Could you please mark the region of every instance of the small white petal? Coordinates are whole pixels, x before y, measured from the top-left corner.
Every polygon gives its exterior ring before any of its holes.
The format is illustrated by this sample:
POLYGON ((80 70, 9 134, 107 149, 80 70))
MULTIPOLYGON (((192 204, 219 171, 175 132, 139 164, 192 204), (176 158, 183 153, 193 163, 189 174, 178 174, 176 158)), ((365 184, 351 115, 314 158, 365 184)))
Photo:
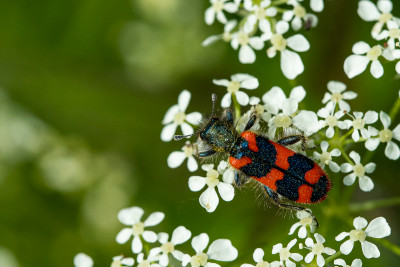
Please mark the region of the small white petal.
POLYGON ((340 168, 338 164, 332 161, 330 161, 329 164, 329 166, 331 170, 332 171, 336 173, 340 171, 340 168))
POLYGON ((379 138, 372 138, 368 139, 365 143, 365 147, 370 151, 374 151, 377 148, 380 143, 380 142, 379 138))
POLYGON ((158 225, 164 219, 165 215, 163 212, 153 212, 153 213, 149 215, 149 216, 144 222, 144 226, 146 227, 158 225))
POLYGON ((132 225, 139 222, 144 212, 142 208, 138 207, 133 207, 129 208, 126 208, 121 210, 118 214, 118 218, 120 222, 126 225, 132 225))
POLYGON ((390 159, 393 160, 397 160, 400 156, 400 150, 398 146, 398 145, 391 141, 386 145, 385 151, 385 155, 390 159))
POLYGON ((374 163, 369 163, 364 166, 366 174, 367 173, 371 173, 375 170, 376 166, 376 164, 374 163))
POLYGON ((344 255, 348 255, 352 250, 354 246, 354 241, 350 240, 345 241, 340 247, 340 250, 344 255))
POLYGON ((359 183, 360 189, 364 191, 364 192, 368 192, 372 190, 374 187, 374 182, 373 184, 372 179, 367 176, 363 176, 359 178, 359 183))
POLYGON ((201 113, 197 112, 193 112, 191 113, 186 115, 185 120, 190 123, 196 125, 198 125, 202 118, 202 117, 201 113))
POLYGON ((163 125, 171 123, 174 119, 175 114, 177 114, 180 110, 178 105, 172 105, 167 111, 163 119, 162 123, 163 125))
POLYGON ((359 55, 367 53, 370 49, 371 48, 366 42, 360 41, 356 43, 355 43, 352 48, 352 52, 359 55))
POLYGON ((132 248, 132 252, 136 254, 142 251, 143 247, 141 240, 139 236, 134 236, 131 248, 132 248))
POLYGON ((243 106, 247 105, 249 101, 249 98, 247 94, 243 92, 239 91, 235 93, 238 103, 243 106))
POLYGON ((157 241, 157 234, 155 232, 151 231, 144 231, 142 235, 143 238, 146 242, 153 243, 157 241))
POLYGON ((391 233, 391 229, 389 225, 384 217, 378 217, 371 221, 368 226, 365 230, 367 236, 375 238, 381 238, 389 236, 391 233))
POLYGON ((366 124, 371 124, 377 121, 378 119, 378 113, 374 111, 367 111, 365 114, 364 118, 363 118, 366 124))
POLYGON ((304 98, 306 94, 306 92, 303 86, 295 86, 291 91, 289 98, 295 99, 297 102, 301 102, 304 98))
POLYGON ((255 62, 256 57, 255 53, 249 45, 244 45, 246 46, 241 46, 241 48, 239 50, 239 61, 244 64, 250 64, 255 62))
POLYGON ((313 252, 311 252, 307 254, 304 260, 306 263, 310 263, 313 259, 315 255, 313 252))
POLYGON ((289 250, 296 244, 297 240, 298 239, 294 239, 292 240, 288 243, 287 247, 289 250))
POLYGON ((317 233, 315 233, 314 236, 316 241, 320 243, 324 243, 325 241, 324 237, 321 235, 317 233))
POLYGON ((87 255, 83 253, 78 253, 74 258, 74 263, 75 267, 91 267, 93 266, 93 262, 92 258, 87 255))
POLYGON ((168 156, 167 161, 168 167, 172 168, 176 168, 181 165, 186 157, 185 153, 180 151, 176 151, 174 152, 173 152, 168 156))
POLYGON ((215 13, 213 7, 209 7, 205 12, 205 19, 204 17, 206 24, 210 25, 214 23, 215 17, 215 13))
POLYGON ((361 245, 363 253, 366 258, 377 258, 380 256, 380 252, 376 245, 372 243, 367 241, 363 241, 362 243, 361 241, 361 245))
POLYGON ((179 226, 174 230, 172 234, 171 241, 174 245, 177 245, 186 242, 191 236, 191 232, 183 226, 179 226))
POLYGON ((366 69, 369 62, 369 60, 366 56, 356 55, 351 55, 345 59, 344 66, 344 70, 346 74, 350 79, 360 74, 366 69))
POLYGON ((198 165, 197 162, 194 157, 190 157, 188 158, 187 167, 190 172, 193 172, 197 170, 198 169, 198 165))
POLYGON ((191 176, 189 179, 188 183, 190 190, 195 192, 201 190, 206 184, 206 179, 204 177, 196 176, 191 176))
POLYGON ((254 251, 253 256, 254 261, 258 263, 258 262, 262 261, 264 256, 264 251, 260 248, 258 248, 254 251))
POLYGON ((343 163, 340 168, 342 169, 340 170, 344 173, 347 173, 353 170, 353 165, 352 165, 348 163, 343 163))
POLYGON ((363 20, 368 21, 375 21, 379 19, 380 15, 380 13, 375 5, 371 2, 367 0, 364 0, 359 2, 358 9, 357 11, 359 15, 363 20))
POLYGON ((393 6, 391 1, 389 0, 380 0, 377 2, 377 6, 379 10, 383 13, 391 13, 393 6))
POLYGON ((297 253, 291 253, 290 255, 290 259, 291 258, 296 261, 299 261, 303 259, 303 256, 301 254, 297 253))
POLYGON ((345 185, 349 186, 353 184, 354 184, 356 177, 357 176, 353 173, 350 174, 344 177, 343 182, 345 185))
POLYGON ((184 122, 185 123, 183 123, 180 125, 183 135, 190 135, 194 133, 193 128, 188 124, 184 122))
POLYGON ((256 89, 259 85, 258 79, 256 78, 251 78, 246 80, 241 83, 241 87, 247 89, 256 89))
POLYGON ((158 240, 161 244, 165 244, 168 240, 169 236, 167 233, 162 232, 158 234, 158 240))
POLYGON ((171 141, 176 131, 177 125, 178 124, 172 123, 171 124, 164 126, 161 132, 161 140, 165 142, 167 142, 171 141))
POLYGON ((303 72, 304 70, 304 66, 300 57, 297 53, 296 53, 286 49, 281 52, 281 69, 284 75, 289 79, 293 79, 303 72))
POLYGON ((290 235, 292 235, 299 226, 300 226, 302 225, 298 222, 294 224, 293 224, 290 229, 289 234, 290 235))
POLYGON ((217 207, 219 203, 219 199, 217 194, 214 188, 207 188, 201 195, 199 199, 199 201, 202 207, 204 207, 207 211, 208 212, 214 212, 217 207))
POLYGON ((226 239, 218 239, 213 242, 210 246, 207 252, 207 255, 212 259, 220 261, 232 261, 236 259, 238 255, 238 253, 237 249, 233 247, 231 241, 226 239))
POLYGON ((361 158, 360 157, 359 153, 355 152, 356 151, 351 151, 349 155, 351 159, 352 158, 356 164, 360 163, 361 158))
POLYGON ((391 120, 390 116, 386 113, 382 111, 381 111, 379 115, 380 117, 380 119, 385 129, 389 128, 390 124, 391 124, 391 120))
POLYGON ((358 217, 356 217, 353 221, 353 226, 358 230, 362 229, 366 227, 368 223, 366 219, 360 216, 358 217))
POLYGON ((221 35, 213 35, 208 37, 202 42, 202 44, 201 45, 205 47, 210 45, 223 38, 222 37, 221 35))
POLYGON ((383 67, 379 61, 377 60, 373 60, 371 66, 370 71, 373 77, 375 78, 379 78, 383 75, 384 71, 383 67))
POLYGON ((191 244, 194 249, 196 252, 197 253, 203 252, 204 250, 207 246, 209 242, 209 238, 207 234, 205 233, 203 233, 195 237, 193 237, 191 244))
POLYGON ((349 233, 347 232, 343 232, 341 233, 337 236, 335 238, 336 241, 340 241, 344 239, 345 237, 349 236, 349 233))
POLYGON ((287 39, 287 43, 288 47, 289 47, 295 51, 300 52, 304 52, 309 50, 310 49, 310 45, 306 38, 302 35, 301 34, 297 34, 287 39))
POLYGON ((392 135, 393 133, 393 138, 400 141, 400 124, 398 124, 395 128, 394 130, 393 128, 392 135))
POLYGON ((178 99, 178 104, 180 111, 184 112, 186 109, 190 101, 191 95, 191 94, 188 90, 184 90, 179 94, 178 99))
POLYGON ((231 104, 231 93, 226 93, 223 97, 221 101, 221 106, 224 108, 226 108, 230 106, 231 104))
POLYGON ((317 265, 321 267, 325 265, 325 260, 321 254, 320 254, 318 255, 317 256, 317 265))
POLYGON ((293 124, 297 127, 304 132, 308 133, 306 134, 311 134, 317 132, 319 129, 318 118, 316 114, 314 113, 315 112, 302 110, 293 118, 293 124))
POLYGON ((130 228, 124 228, 117 234, 116 238, 116 242, 120 244, 123 244, 127 242, 132 235, 132 229, 130 228))
POLYGON ((316 12, 321 12, 323 9, 324 8, 324 4, 323 0, 311 0, 310 5, 311 9, 316 12))
POLYGON ((283 247, 284 246, 280 243, 279 243, 275 245, 274 245, 272 249, 272 254, 276 254, 280 252, 280 251, 283 247))
POLYGON ((282 20, 278 22, 275 27, 277 33, 282 35, 288 31, 289 29, 289 25, 286 21, 282 21, 282 20))
POLYGON ((234 197, 234 188, 232 185, 221 182, 217 185, 219 193, 224 201, 231 201, 234 197))
POLYGON ((226 79, 213 79, 213 83, 220 86, 224 86, 227 87, 229 85, 230 81, 226 79))
POLYGON ((262 38, 260 37, 251 37, 249 41, 250 46, 257 50, 261 50, 264 46, 264 42, 262 38))

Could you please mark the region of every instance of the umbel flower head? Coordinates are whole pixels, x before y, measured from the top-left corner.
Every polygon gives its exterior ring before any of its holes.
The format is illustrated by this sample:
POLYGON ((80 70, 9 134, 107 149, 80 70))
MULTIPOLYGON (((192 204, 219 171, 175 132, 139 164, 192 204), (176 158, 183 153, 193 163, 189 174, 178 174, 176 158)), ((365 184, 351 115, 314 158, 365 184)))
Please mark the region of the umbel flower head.
POLYGON ((363 254, 367 258, 379 258, 380 254, 379 250, 376 245, 366 240, 367 237, 378 238, 382 238, 391 235, 391 229, 384 217, 379 217, 372 220, 369 224, 365 218, 361 217, 354 218, 353 224, 356 229, 349 232, 343 232, 335 237, 336 241, 342 241, 346 236, 350 238, 340 246, 340 250, 343 254, 348 255, 352 251, 355 242, 360 241, 363 254))
POLYGON ((123 209, 118 213, 118 218, 120 222, 126 225, 130 226, 130 228, 125 228, 120 231, 117 235, 116 239, 117 243, 122 244, 126 243, 133 235, 132 248, 133 253, 139 253, 143 250, 143 245, 141 239, 142 237, 146 242, 153 243, 157 240, 157 235, 152 231, 145 230, 145 227, 148 227, 158 225, 165 217, 164 213, 160 212, 155 212, 149 215, 149 217, 143 222, 140 220, 144 212, 142 208, 138 207, 133 207, 129 208, 123 209))

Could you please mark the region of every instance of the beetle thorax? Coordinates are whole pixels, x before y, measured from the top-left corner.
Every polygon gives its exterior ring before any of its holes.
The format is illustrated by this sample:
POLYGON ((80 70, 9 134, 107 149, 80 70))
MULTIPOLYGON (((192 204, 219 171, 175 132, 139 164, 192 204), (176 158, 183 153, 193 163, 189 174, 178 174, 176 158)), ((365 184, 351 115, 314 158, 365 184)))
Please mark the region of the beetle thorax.
POLYGON ((229 126, 226 122, 222 121, 218 118, 212 118, 210 121, 200 133, 201 140, 205 142, 213 148, 213 150, 220 152, 227 152, 232 146, 237 138, 237 133, 234 128, 229 126))

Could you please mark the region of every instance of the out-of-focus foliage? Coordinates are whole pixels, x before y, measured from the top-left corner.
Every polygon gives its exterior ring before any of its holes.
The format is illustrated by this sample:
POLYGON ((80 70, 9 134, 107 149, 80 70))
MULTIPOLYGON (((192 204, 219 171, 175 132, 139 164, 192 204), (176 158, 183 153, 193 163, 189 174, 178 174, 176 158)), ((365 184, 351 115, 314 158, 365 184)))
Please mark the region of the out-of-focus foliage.
MULTIPOLYGON (((255 248, 261 246, 269 247, 279 242, 287 243, 290 239, 286 233, 293 222, 291 216, 282 215, 273 207, 265 209, 263 203, 257 203, 257 194, 250 188, 240 191, 231 203, 222 203, 217 212, 209 214, 198 205, 198 199, 188 190, 187 181, 190 174, 183 168, 170 170, 166 164, 168 153, 181 148, 182 144, 160 142, 161 121, 167 108, 176 102, 177 94, 185 88, 190 88, 192 99, 190 108, 208 113, 211 109, 210 94, 217 93, 220 97, 225 93, 211 83, 212 79, 228 78, 233 73, 246 72, 260 79, 259 97, 274 85, 288 90, 292 88, 280 71, 278 58, 266 60, 265 51, 258 51, 256 64, 242 65, 237 61, 237 52, 222 42, 206 48, 201 47, 201 41, 210 35, 222 32, 221 26, 207 27, 202 18, 209 1, 159 0, 93 1, 7 0, 1 3, 0 30, 0 209, 0 266, 50 266, 55 267, 72 266, 73 255, 82 251, 94 257, 95 266, 107 266, 113 256, 123 253, 130 256, 129 246, 120 246, 113 240, 121 227, 116 217, 119 210, 125 207, 139 205, 149 212, 159 210, 166 213, 162 231, 172 231, 177 225, 184 225, 196 235, 206 231, 212 239, 229 238, 239 251, 238 262, 249 260, 255 248)), ((319 106, 329 80, 341 80, 360 95, 356 106, 362 109, 381 109, 391 105, 400 87, 394 71, 385 73, 385 79, 377 80, 366 74, 348 81, 343 71, 343 61, 351 52, 351 45, 369 35, 370 26, 357 17, 357 1, 326 0, 325 9, 319 16, 319 26, 305 34, 311 45, 310 51, 302 57, 306 69, 297 81, 307 89, 306 105, 312 111, 319 106)), ((374 157, 379 169, 374 173, 376 190, 367 197, 399 195, 397 164, 383 157, 374 157)), ((399 208, 380 209, 379 214, 389 218, 392 229, 391 241, 399 240, 399 208)), ((381 249, 383 261, 389 267, 396 261, 395 256, 385 249, 381 249)), ((365 199, 366 195, 357 189, 354 202, 365 199)), ((321 202, 316 212, 327 212, 321 202)), ((376 217, 372 212, 363 215, 370 218, 376 217)), ((383 148, 379 148, 377 155, 383 155, 383 148)), ((330 236, 328 228, 323 235, 330 236)))

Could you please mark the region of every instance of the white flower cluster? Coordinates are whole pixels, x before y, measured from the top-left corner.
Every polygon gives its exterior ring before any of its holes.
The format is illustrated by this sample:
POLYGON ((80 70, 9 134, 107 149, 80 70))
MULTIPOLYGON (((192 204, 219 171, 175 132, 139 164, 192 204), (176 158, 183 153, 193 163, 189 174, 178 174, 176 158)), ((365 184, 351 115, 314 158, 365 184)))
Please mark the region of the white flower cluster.
POLYGON ((395 68, 397 73, 400 74, 400 19, 396 17, 392 14, 393 8, 393 4, 391 0, 378 0, 376 4, 369 0, 361 0, 358 4, 358 15, 365 21, 375 23, 371 31, 371 37, 379 43, 371 47, 368 43, 361 41, 354 44, 352 50, 354 54, 347 57, 344 63, 344 70, 348 77, 352 78, 364 72, 371 61, 370 71, 373 77, 379 78, 384 74, 384 69, 381 63, 382 57, 389 61, 397 61, 395 68))
MULTIPOLYGON (((316 223, 313 217, 307 211, 299 211, 296 216, 301 220, 291 227, 289 235, 292 235, 299 226, 301 226, 298 233, 298 237, 305 240, 305 247, 301 242, 299 245, 300 253, 290 252, 297 242, 296 238, 290 241, 286 247, 280 243, 273 246, 272 250, 272 254, 279 254, 279 261, 268 262, 264 259, 264 252, 260 247, 254 251, 253 258, 257 265, 247 264, 242 264, 241 267, 251 267, 268 266, 275 267, 283 266, 292 267, 296 266, 296 262, 303 261, 308 264, 314 261, 317 266, 323 266, 327 263, 322 253, 331 256, 337 252, 333 249, 325 246, 325 239, 320 233, 314 233, 316 229, 316 223), (314 239, 309 237, 313 233, 314 239)), ((362 217, 356 217, 353 222, 355 229, 348 232, 343 232, 336 236, 336 241, 340 241, 347 237, 351 238, 340 245, 340 252, 345 255, 349 255, 353 248, 356 241, 360 241, 363 253, 366 258, 377 258, 381 255, 378 249, 373 243, 366 241, 366 237, 381 238, 389 236, 391 232, 391 228, 383 217, 376 218, 369 223, 362 217)), ((347 266, 343 259, 335 259, 334 265, 347 266)), ((362 266, 361 259, 355 259, 351 266, 362 266)))
MULTIPOLYGON (((133 257, 117 256, 113 257, 111 267, 135 266, 140 267, 162 267, 169 266, 169 255, 171 255, 177 260, 181 262, 182 266, 188 266, 197 267, 201 266, 216 267, 221 266, 213 261, 222 261, 224 262, 236 260, 238 254, 237 250, 228 239, 218 239, 209 244, 209 237, 205 232, 192 238, 191 244, 194 250, 194 253, 185 253, 175 248, 188 241, 192 236, 191 232, 183 226, 176 227, 169 239, 169 234, 162 232, 157 234, 145 228, 159 225, 164 218, 164 213, 160 212, 151 213, 145 220, 141 220, 144 213, 143 208, 137 207, 132 207, 121 210, 118 215, 119 221, 128 227, 121 230, 118 234, 116 238, 117 243, 124 244, 132 237, 131 249, 134 254, 137 254, 136 261, 133 257), (149 250, 147 245, 159 243, 149 250), (146 243, 146 249, 144 249, 142 242, 146 243)), ((93 261, 90 257, 83 253, 78 253, 74 259, 74 263, 75 267, 93 267, 93 261)))
MULTIPOLYGON (((218 40, 222 40, 231 44, 232 48, 239 51, 239 61, 244 64, 251 64, 255 62, 256 58, 256 54, 254 50, 261 50, 266 46, 266 53, 269 58, 275 57, 279 52, 281 59, 281 69, 284 75, 289 79, 294 79, 304 71, 304 66, 298 52, 307 52, 310 48, 310 44, 303 35, 296 32, 302 29, 306 30, 317 25, 318 21, 317 17, 307 11, 301 0, 274 1, 268 0, 257 1, 247 0, 235 0, 231 1, 223 0, 210 0, 211 5, 205 12, 205 22, 209 25, 213 24, 216 19, 225 26, 222 34, 210 36, 203 43, 204 47, 218 40), (240 16, 240 21, 227 19, 226 13, 234 14, 240 16)), ((311 0, 310 5, 312 10, 318 12, 322 11, 324 6, 323 0, 311 0)))

